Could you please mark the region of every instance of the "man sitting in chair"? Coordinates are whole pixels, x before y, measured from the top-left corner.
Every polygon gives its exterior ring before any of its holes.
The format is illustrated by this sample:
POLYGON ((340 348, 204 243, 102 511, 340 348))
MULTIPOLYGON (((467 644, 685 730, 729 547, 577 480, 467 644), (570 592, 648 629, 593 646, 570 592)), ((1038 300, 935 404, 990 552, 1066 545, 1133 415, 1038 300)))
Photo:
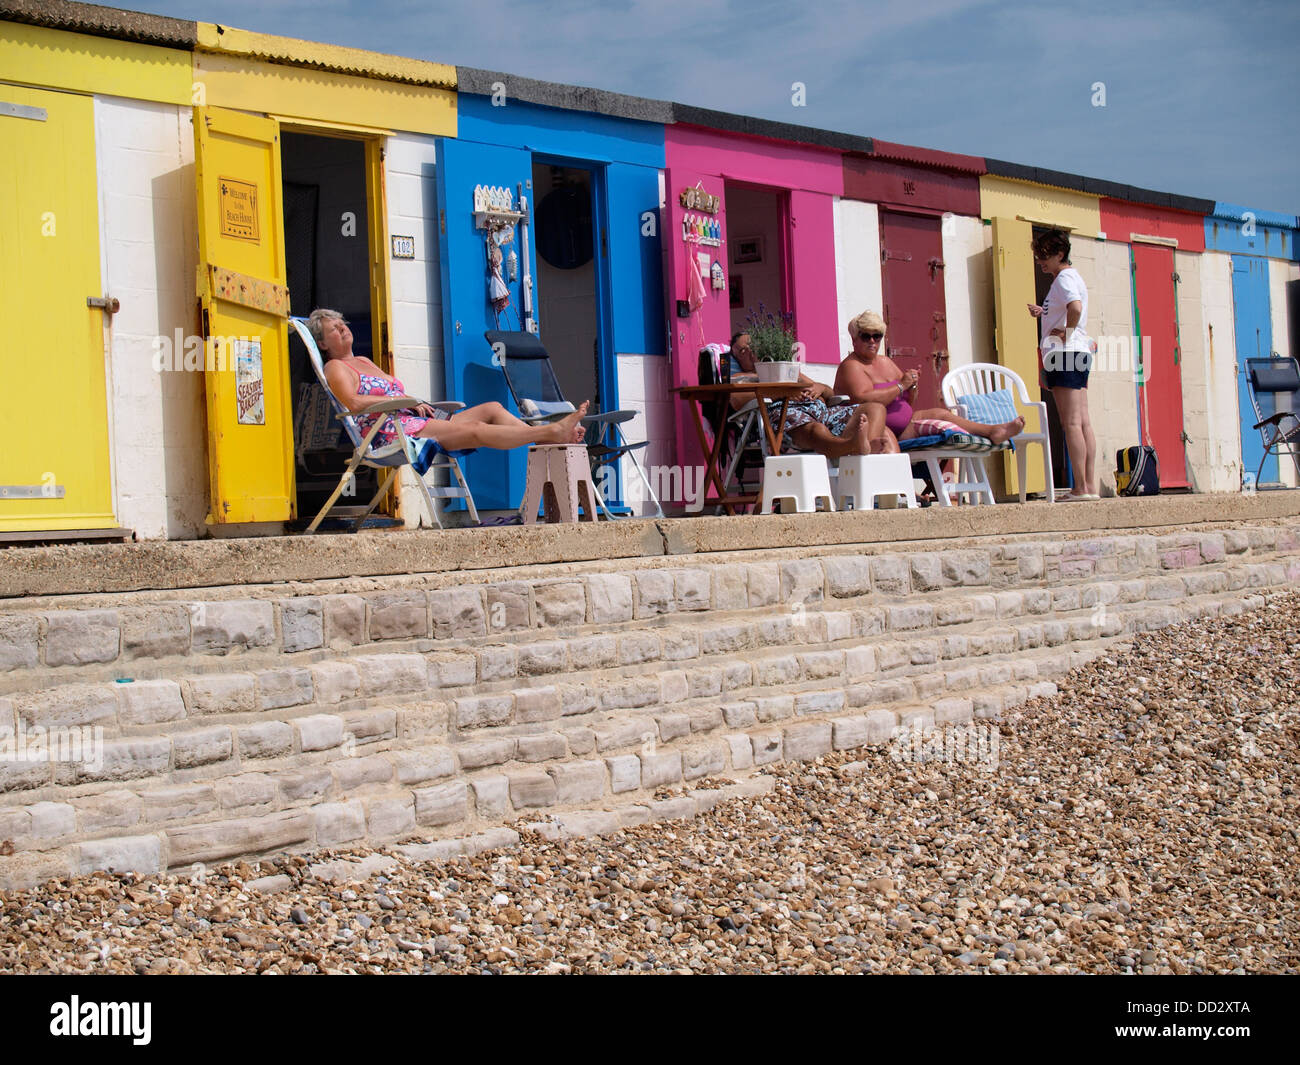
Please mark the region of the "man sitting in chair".
MULTIPOLYGON (((800 450, 816 452, 831 459, 851 454, 872 454, 885 449, 885 415, 883 406, 871 403, 830 407, 825 401, 835 396, 835 390, 801 374, 797 382, 805 386, 803 392, 789 402, 786 418, 786 429, 782 442, 782 451, 800 450)), ((755 360, 749 334, 744 332, 733 335, 729 357, 731 361, 731 382, 757 381, 755 360)), ((739 411, 754 399, 750 393, 737 393, 731 398, 732 406, 739 411)))
POLYGON ((364 415, 365 408, 406 395, 401 381, 385 373, 369 359, 352 354, 353 336, 344 318, 336 311, 322 308, 312 311, 307 326, 326 360, 325 376, 335 397, 354 414, 361 435, 367 434, 380 416, 387 420, 372 442, 376 448, 390 444, 397 436, 391 418, 400 416, 402 428, 408 438, 432 438, 446 451, 460 451, 482 447, 506 450, 530 444, 555 444, 582 443, 586 432, 580 423, 588 408, 587 403, 559 420, 540 426, 527 425, 496 402, 489 402, 450 413, 413 401, 410 415, 364 415))

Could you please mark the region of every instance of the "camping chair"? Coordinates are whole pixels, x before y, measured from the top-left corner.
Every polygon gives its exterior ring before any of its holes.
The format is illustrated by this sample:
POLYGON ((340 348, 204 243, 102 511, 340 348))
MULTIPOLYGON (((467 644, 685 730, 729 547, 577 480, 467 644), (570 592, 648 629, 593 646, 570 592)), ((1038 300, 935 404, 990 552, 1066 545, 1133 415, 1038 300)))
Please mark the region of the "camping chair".
MULTIPOLYGON (((434 523, 441 529, 442 525, 433 498, 464 498, 471 521, 477 523, 479 518, 472 496, 456 457, 470 452, 448 452, 431 439, 412 440, 406 437, 399 418, 391 419, 398 438, 388 446, 374 447, 374 439, 387 420, 380 418, 363 438, 354 417, 332 392, 326 380, 322 356, 304 318, 290 317, 289 322, 303 341, 317 379, 353 445, 353 453, 337 485, 305 532, 312 535, 353 480, 360 465, 383 471, 378 490, 367 507, 339 508, 335 515, 355 518, 352 531, 357 531, 378 504, 402 466, 410 465, 434 523), (429 487, 424 478, 429 469, 449 468, 457 481, 455 485, 429 487)), ((407 410, 420 401, 409 398, 386 401, 367 408, 367 413, 382 414, 407 410)), ((462 409, 465 405, 455 400, 427 404, 433 408, 449 411, 462 409)))
MULTIPOLYGON (((522 331, 488 330, 484 335, 494 353, 493 362, 500 366, 523 421, 536 425, 553 421, 576 409, 562 394, 548 354, 537 335, 522 331)), ((593 430, 597 430, 596 438, 586 443, 594 481, 599 481, 595 474, 598 467, 628 457, 644 485, 658 517, 665 517, 657 497, 635 453, 647 447, 648 441, 627 443, 619 426, 633 418, 638 413, 629 409, 588 415, 581 421, 590 436, 593 430)), ((598 505, 607 518, 614 518, 598 491, 598 505)))
POLYGON ((1269 455, 1290 455, 1300 477, 1300 418, 1295 409, 1295 400, 1300 388, 1300 365, 1295 357, 1274 356, 1270 358, 1246 358, 1246 371, 1250 387, 1250 397, 1257 421, 1253 428, 1259 430, 1265 449, 1255 476, 1255 482, 1258 487, 1263 467, 1269 455))
MULTIPOLYGON (((1017 458, 1019 501, 1026 502, 1027 444, 1036 443, 1042 447, 1047 501, 1055 502, 1054 483, 1046 407, 1045 402, 1031 402, 1025 383, 1014 371, 996 364, 972 363, 949 372, 943 380, 942 389, 945 404, 971 420, 996 424, 1012 420, 1015 416, 1015 397, 1022 405, 1036 410, 1038 415, 1038 431, 1030 431, 1028 427, 1010 440, 1017 458), (995 395, 1002 392, 1008 393, 1006 397, 995 395)), ((988 483, 982 457, 967 455, 962 458, 963 462, 980 463, 983 483, 988 483)))

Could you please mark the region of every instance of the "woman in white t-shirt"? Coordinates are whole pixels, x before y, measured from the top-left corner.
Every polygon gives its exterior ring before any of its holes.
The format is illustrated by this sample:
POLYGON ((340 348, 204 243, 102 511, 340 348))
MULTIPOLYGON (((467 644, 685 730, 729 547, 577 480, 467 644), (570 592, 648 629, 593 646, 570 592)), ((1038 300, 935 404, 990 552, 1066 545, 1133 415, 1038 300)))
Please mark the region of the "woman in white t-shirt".
POLYGON ((1070 264, 1070 241, 1066 231, 1051 229, 1037 235, 1033 242, 1033 255, 1038 268, 1054 278, 1043 305, 1028 304, 1029 313, 1040 320, 1041 342, 1040 351, 1046 384, 1051 391, 1061 420, 1071 462, 1074 484, 1065 501, 1096 500, 1096 442, 1089 416, 1087 385, 1092 362, 1093 344, 1086 331, 1088 304, 1087 288, 1081 276, 1070 264))

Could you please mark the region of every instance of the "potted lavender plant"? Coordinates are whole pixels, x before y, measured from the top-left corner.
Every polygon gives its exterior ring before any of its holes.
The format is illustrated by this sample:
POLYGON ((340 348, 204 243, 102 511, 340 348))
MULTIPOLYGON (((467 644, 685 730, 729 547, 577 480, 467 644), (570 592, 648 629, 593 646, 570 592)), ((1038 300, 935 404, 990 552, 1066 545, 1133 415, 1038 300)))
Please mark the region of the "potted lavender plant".
POLYGON ((757 313, 751 309, 746 319, 745 328, 749 334, 756 362, 756 371, 760 382, 793 382, 798 380, 800 371, 797 360, 798 346, 792 327, 793 315, 784 312, 773 314, 760 302, 757 313))

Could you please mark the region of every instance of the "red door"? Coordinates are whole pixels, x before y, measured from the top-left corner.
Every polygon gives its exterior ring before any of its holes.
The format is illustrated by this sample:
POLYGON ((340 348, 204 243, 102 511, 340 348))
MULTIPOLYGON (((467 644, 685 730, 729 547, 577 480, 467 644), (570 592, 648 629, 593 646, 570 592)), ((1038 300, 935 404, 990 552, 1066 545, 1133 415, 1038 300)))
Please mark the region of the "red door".
POLYGON ((910 214, 881 209, 880 213, 884 310, 887 327, 888 354, 904 369, 915 369, 919 376, 919 387, 913 405, 919 410, 941 405, 940 383, 947 369, 947 345, 942 250, 941 220, 937 217, 910 214))
POLYGON ((1143 443, 1156 449, 1161 487, 1188 487, 1183 436, 1184 427, 1180 359, 1177 332, 1173 249, 1167 246, 1133 243, 1132 248, 1139 332, 1142 340, 1145 373, 1139 387, 1139 404, 1143 443))

